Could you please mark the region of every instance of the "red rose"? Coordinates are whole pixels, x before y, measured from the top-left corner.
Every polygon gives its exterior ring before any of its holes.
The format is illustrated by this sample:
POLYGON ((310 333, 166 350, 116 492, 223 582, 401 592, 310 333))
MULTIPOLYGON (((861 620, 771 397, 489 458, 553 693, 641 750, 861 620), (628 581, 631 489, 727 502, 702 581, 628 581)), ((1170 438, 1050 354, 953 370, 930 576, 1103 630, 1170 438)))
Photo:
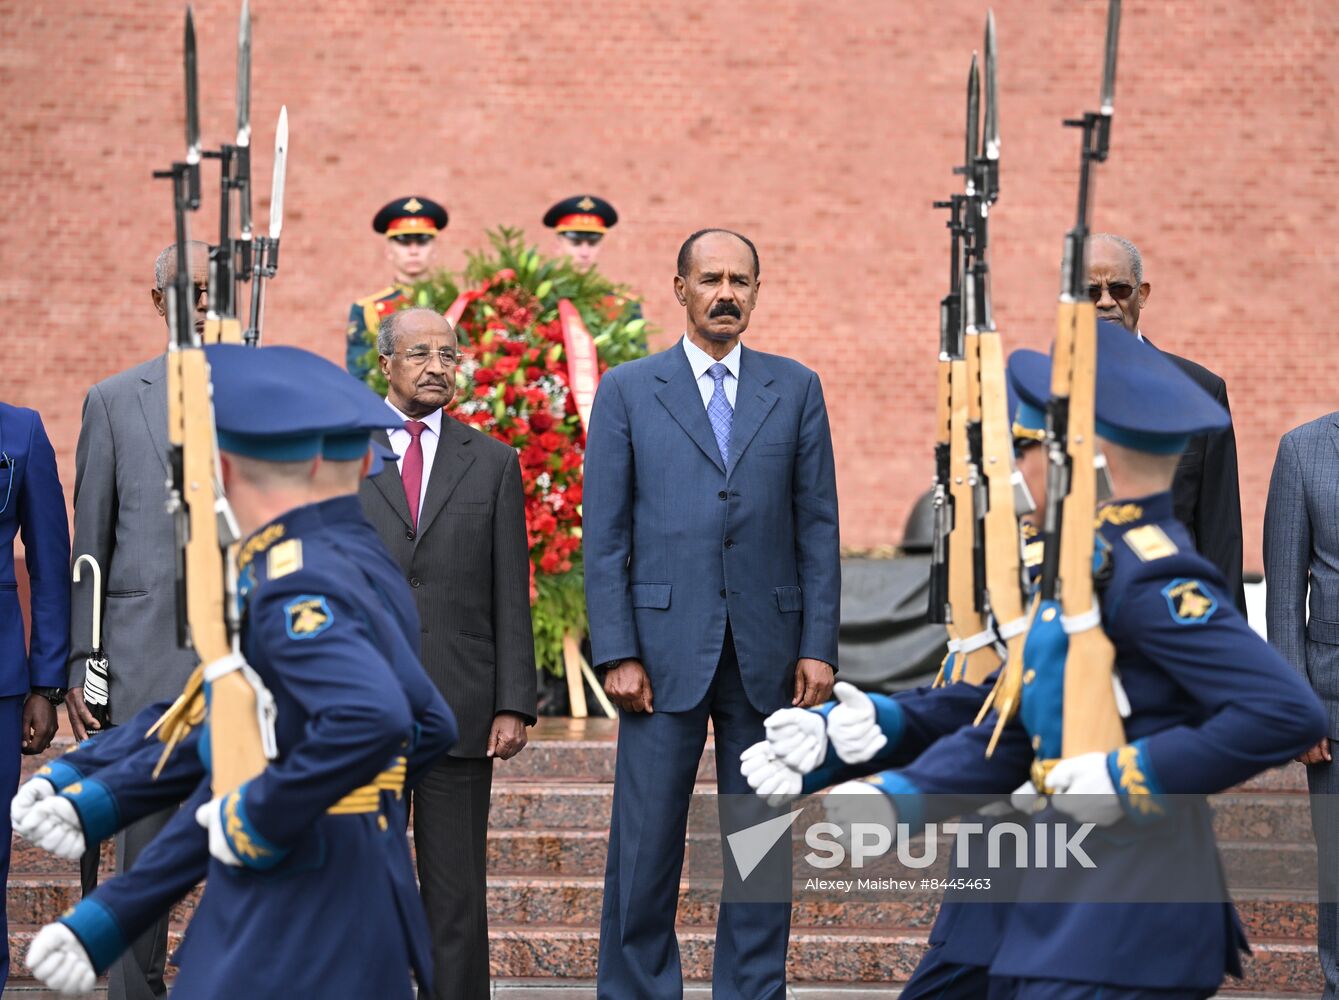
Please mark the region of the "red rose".
POLYGON ((551 414, 546 410, 541 409, 531 413, 529 423, 531 428, 536 432, 541 434, 553 428, 555 421, 551 414))
POLYGON ((556 452, 565 447, 569 440, 563 435, 555 431, 549 431, 539 435, 538 442, 540 446, 549 452, 556 452))
POLYGON ((525 351, 525 360, 529 363, 533 363, 539 360, 540 352, 538 348, 531 347, 525 351))
POLYGON ((504 402, 507 406, 511 406, 515 402, 517 394, 516 388, 510 384, 504 385, 503 396, 504 402))
POLYGON ((473 377, 476 384, 484 386, 490 385, 497 380, 497 376, 494 371, 486 367, 480 367, 475 372, 473 377))
MULTIPOLYGON (((506 378, 515 372, 519 366, 519 361, 516 357, 506 356, 498 359, 495 364, 494 368, 499 378, 506 378)), ((506 347, 510 347, 512 342, 509 342, 506 347)))
POLYGON ((582 503, 583 491, 582 483, 576 483, 569 487, 564 492, 564 498, 574 507, 578 506, 582 503))
POLYGON ((565 403, 565 412, 569 415, 576 415, 578 412, 574 394, 568 392, 565 403))
POLYGON ((547 455, 543 448, 535 444, 529 444, 521 451, 520 459, 523 465, 531 467, 538 467, 542 466, 546 463, 547 455))
POLYGON ((556 552, 550 551, 544 554, 540 561, 540 569, 547 574, 552 574, 558 571, 560 560, 559 556, 556 552))
POLYGON ((476 398, 485 398, 489 396, 491 392, 491 387, 483 383, 475 386, 474 394, 476 398))

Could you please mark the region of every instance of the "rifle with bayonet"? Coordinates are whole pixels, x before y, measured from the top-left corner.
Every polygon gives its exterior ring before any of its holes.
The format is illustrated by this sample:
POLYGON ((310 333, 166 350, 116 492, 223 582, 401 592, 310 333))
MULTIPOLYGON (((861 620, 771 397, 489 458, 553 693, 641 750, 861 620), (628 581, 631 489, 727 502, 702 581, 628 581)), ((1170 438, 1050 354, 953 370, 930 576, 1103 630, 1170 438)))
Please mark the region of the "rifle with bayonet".
MULTIPOLYGON (((236 596, 236 571, 227 549, 238 540, 238 529, 223 491, 207 358, 193 321, 193 289, 188 259, 189 213, 199 208, 201 156, 197 92, 196 44, 193 15, 187 8, 184 43, 187 157, 153 176, 171 180, 177 257, 177 275, 166 291, 168 303, 167 403, 169 452, 168 512, 174 519, 176 540, 178 644, 191 647, 204 665, 225 660, 237 651, 239 627, 236 596)), ((216 796, 232 790, 264 769, 267 759, 257 711, 257 692, 239 670, 212 679, 209 707, 212 783, 216 796)), ((170 724, 163 732, 170 753, 173 743, 166 733, 179 730, 170 724)), ((199 688, 199 671, 187 688, 199 688)))
MULTIPOLYGON (((1076 222, 1065 238, 1056 339, 1052 356, 1051 396, 1047 410, 1047 499, 1043 525, 1044 551, 1039 588, 1039 617, 1052 624, 1058 616, 1067 638, 1064 672, 1062 757, 1094 751, 1107 752, 1126 743, 1114 676, 1114 648, 1102 629, 1093 578, 1096 509, 1102 493, 1095 429, 1097 343, 1095 307, 1087 293, 1086 245, 1093 188, 1093 166, 1107 159, 1113 110, 1120 0, 1109 0, 1101 107, 1063 124, 1083 132, 1076 222)), ((1001 703, 1001 726, 1016 706, 1022 683, 1023 663, 1011 664, 1001 703)))
POLYGON ((239 282, 247 279, 251 270, 250 83, 251 32, 248 0, 243 0, 238 35, 236 85, 236 126, 234 142, 204 153, 204 157, 220 161, 219 241, 209 249, 209 295, 204 337, 206 343, 242 343, 242 330, 237 315, 239 282), (241 236, 234 237, 232 229, 233 201, 237 202, 241 236))
POLYGON ((288 124, 286 106, 281 106, 276 128, 268 235, 254 237, 252 257, 250 322, 243 338, 247 346, 259 346, 264 314, 264 283, 276 274, 278 264, 283 215, 284 191, 288 137, 288 124))
POLYGON ((960 198, 958 326, 954 333, 948 364, 948 404, 949 507, 952 517, 947 539, 947 588, 946 617, 950 633, 949 652, 942 675, 944 681, 978 683, 1000 666, 1001 656, 989 619, 989 601, 986 593, 983 479, 979 469, 981 464, 979 359, 976 338, 966 336, 974 321, 973 277, 980 252, 975 240, 982 234, 976 218, 980 212, 976 162, 980 154, 979 134, 980 84, 977 56, 973 55, 968 77, 967 102, 967 135, 964 165, 954 170, 965 177, 964 191, 960 198))

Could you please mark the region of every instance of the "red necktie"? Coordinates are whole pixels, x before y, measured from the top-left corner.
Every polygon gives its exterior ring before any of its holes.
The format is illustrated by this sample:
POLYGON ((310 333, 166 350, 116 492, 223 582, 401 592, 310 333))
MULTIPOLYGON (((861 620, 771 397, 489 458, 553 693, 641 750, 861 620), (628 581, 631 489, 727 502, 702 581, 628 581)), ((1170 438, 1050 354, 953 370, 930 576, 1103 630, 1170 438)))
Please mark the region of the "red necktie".
POLYGON ((402 458, 401 473, 412 524, 417 530, 423 472, 423 454, 421 442, 421 435, 427 426, 423 421, 409 420, 405 422, 405 429, 411 436, 411 441, 402 458))

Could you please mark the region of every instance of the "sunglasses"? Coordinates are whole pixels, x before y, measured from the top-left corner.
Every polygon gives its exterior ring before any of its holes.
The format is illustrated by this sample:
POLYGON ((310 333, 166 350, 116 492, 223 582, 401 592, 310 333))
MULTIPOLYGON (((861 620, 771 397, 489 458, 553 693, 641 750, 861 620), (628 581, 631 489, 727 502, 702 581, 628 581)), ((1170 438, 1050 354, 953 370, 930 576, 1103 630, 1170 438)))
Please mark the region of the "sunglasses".
POLYGON ((432 242, 435 237, 429 234, 418 233, 416 234, 399 234, 389 238, 400 245, 424 245, 432 242))
POLYGON ((1102 284, 1088 284, 1088 294, 1092 302, 1097 303, 1102 297, 1104 287, 1114 301, 1121 302, 1127 300, 1135 290, 1135 286, 1126 282, 1114 282, 1102 284))
POLYGON ((569 231, 561 234, 568 241, 576 245, 596 245, 601 241, 603 234, 598 233, 576 232, 569 231))

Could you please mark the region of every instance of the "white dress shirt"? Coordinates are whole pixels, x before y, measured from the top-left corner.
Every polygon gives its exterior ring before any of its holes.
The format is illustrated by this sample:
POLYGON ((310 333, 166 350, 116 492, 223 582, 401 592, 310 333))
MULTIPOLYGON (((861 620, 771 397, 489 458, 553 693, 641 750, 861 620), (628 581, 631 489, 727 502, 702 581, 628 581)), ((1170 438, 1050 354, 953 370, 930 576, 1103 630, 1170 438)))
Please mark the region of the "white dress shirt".
MULTIPOLYGON (((704 408, 708 406, 715 389, 715 382, 707 370, 718 361, 697 346, 685 335, 682 342, 700 392, 703 402, 704 408)), ((726 397, 733 411, 736 403, 742 348, 741 342, 737 342, 735 347, 719 362, 727 367, 728 373, 723 381, 726 397)))
MULTIPOLYGON (((441 408, 419 419, 428 426, 421 434, 420 440, 423 457, 423 473, 420 489, 419 510, 422 510, 440 436, 443 412, 441 408)), ((401 425, 397 428, 388 429, 389 444, 397 455, 397 467, 402 471, 404 455, 412 440, 412 435, 404 428, 403 423, 412 420, 387 400, 387 404, 400 419, 401 425)))

